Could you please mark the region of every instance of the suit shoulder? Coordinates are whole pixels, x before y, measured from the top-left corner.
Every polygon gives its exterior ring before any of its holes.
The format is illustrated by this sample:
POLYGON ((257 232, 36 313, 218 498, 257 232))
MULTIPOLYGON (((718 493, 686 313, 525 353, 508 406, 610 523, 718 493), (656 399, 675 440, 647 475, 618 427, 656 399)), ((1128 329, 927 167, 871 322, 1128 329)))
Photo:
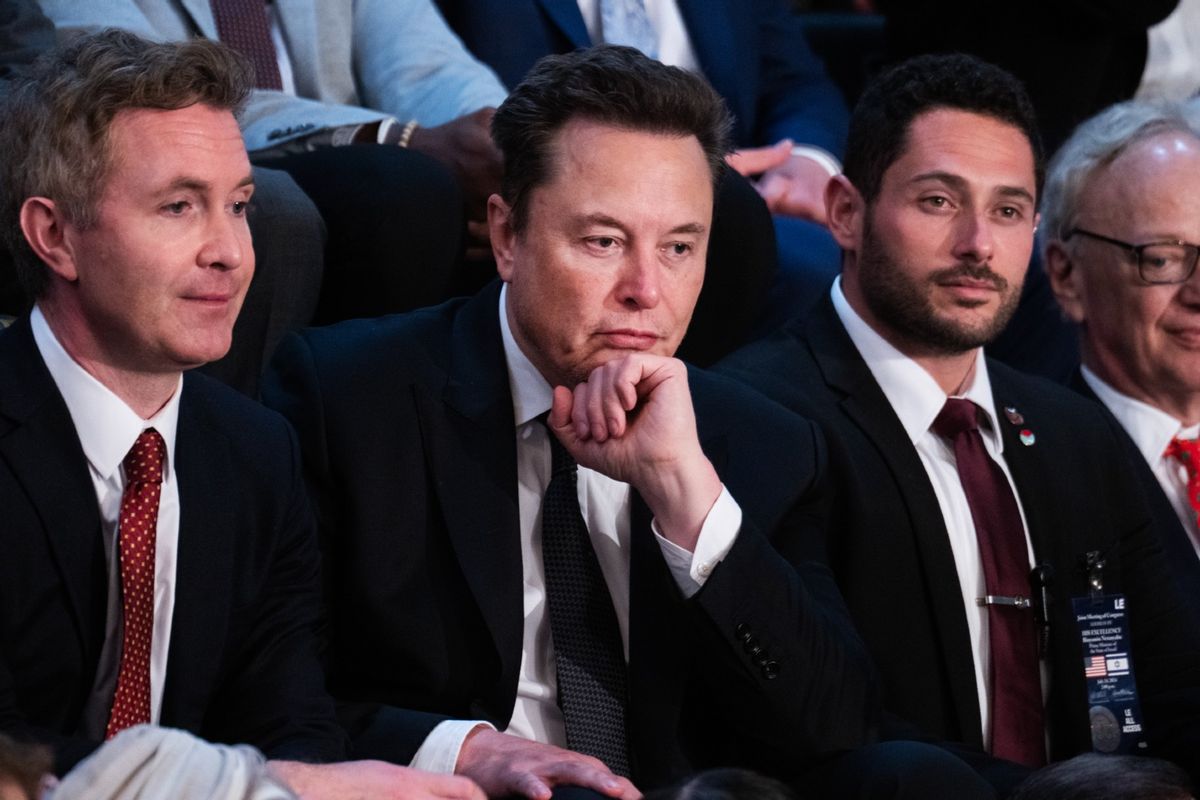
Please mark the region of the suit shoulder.
POLYGON ((194 420, 209 432, 222 432, 234 441, 255 442, 255 447, 283 444, 290 434, 288 424, 282 415, 211 377, 194 371, 185 374, 183 393, 180 410, 180 420, 194 420))
POLYGON ((710 433, 720 432, 732 437, 749 436, 762 439, 771 438, 782 443, 801 441, 811 444, 816 425, 806 417, 789 409, 752 387, 726 374, 689 367, 689 382, 699 425, 710 433), (770 431, 770 437, 763 436, 764 431, 770 431))

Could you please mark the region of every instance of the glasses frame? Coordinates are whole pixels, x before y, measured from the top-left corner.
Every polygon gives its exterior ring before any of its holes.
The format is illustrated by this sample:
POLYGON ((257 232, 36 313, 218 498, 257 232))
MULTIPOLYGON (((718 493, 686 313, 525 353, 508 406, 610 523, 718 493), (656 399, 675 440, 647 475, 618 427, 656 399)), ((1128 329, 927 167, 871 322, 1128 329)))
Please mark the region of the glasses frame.
POLYGON ((1200 259, 1200 246, 1187 242, 1176 240, 1165 240, 1145 243, 1137 245, 1080 228, 1076 226, 1068 232, 1063 240, 1065 242, 1077 234, 1099 241, 1120 247, 1133 255, 1136 261, 1139 277, 1146 285, 1178 285, 1187 282, 1196 272, 1197 264, 1200 259), (1184 276, 1177 280, 1152 280, 1147 278, 1145 272, 1143 254, 1146 248, 1164 245, 1182 247, 1186 248, 1190 253, 1190 264, 1184 276))

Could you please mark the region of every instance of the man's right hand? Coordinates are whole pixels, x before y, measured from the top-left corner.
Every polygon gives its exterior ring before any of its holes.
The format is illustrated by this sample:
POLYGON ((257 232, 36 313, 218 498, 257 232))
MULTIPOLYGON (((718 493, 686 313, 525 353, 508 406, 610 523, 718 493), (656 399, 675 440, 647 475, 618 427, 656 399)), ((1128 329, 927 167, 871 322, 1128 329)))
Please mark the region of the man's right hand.
POLYGON ((303 800, 358 800, 362 798, 376 798, 380 800, 487 800, 482 790, 466 777, 440 775, 378 761, 362 761, 327 764, 311 764, 288 761, 270 761, 269 765, 274 773, 281 779, 303 800))
POLYGON ((629 780, 615 775, 598 759, 481 727, 469 734, 460 751, 456 774, 471 778, 491 797, 520 796, 536 800, 550 800, 553 786, 568 785, 589 788, 608 796, 622 800, 637 800, 643 796, 629 780))

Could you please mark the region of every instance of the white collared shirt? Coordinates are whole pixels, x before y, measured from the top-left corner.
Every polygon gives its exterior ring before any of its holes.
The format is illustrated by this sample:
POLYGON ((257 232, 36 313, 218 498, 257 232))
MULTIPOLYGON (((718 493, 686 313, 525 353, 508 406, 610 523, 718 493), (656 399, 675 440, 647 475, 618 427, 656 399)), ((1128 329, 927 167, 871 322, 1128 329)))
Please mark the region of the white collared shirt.
POLYGON ((1188 533, 1193 547, 1200 558, 1200 531, 1197 524, 1197 514, 1188 501, 1187 490, 1188 477, 1186 469, 1176 458, 1166 456, 1166 449, 1174 438, 1195 439, 1200 435, 1200 425, 1184 427, 1181 421, 1161 410, 1117 391, 1087 367, 1083 365, 1081 372, 1085 381, 1123 427, 1149 465, 1184 528, 1188 533))
POLYGON ((84 713, 84 734, 90 738, 103 739, 119 671, 123 626, 119 567, 117 525, 125 478, 122 462, 144 429, 154 427, 164 439, 166 451, 156 535, 153 629, 150 660, 151 722, 159 722, 172 626, 180 514, 178 485, 174 472, 176 435, 182 379, 168 403, 149 420, 145 420, 71 358, 52 331, 39 307, 35 307, 31 315, 31 326, 37 348, 65 402, 87 461, 99 508, 108 580, 108 592, 105 636, 92 693, 84 713))
MULTIPOLYGON (((518 502, 523 581, 523 617, 522 652, 515 705, 506 733, 539 742, 566 747, 566 737, 562 714, 557 704, 556 664, 545 600, 545 576, 541 554, 541 505, 550 477, 549 431, 537 418, 551 409, 553 389, 521 350, 512 333, 506 313, 507 286, 502 287, 499 303, 499 318, 512 396, 517 453, 518 502)), ((577 475, 578 501, 616 612, 626 658, 628 654, 631 486, 580 465, 577 475)), ((666 562, 681 592, 689 598, 698 591, 734 544, 742 521, 742 511, 725 487, 704 521, 694 552, 688 552, 662 537, 655 522, 651 526, 666 562)), ((476 721, 449 721, 438 724, 422 744, 411 765, 432 771, 453 772, 464 737, 480 723, 476 721)))
MULTIPOLYGON (((972 647, 984 745, 990 746, 990 696, 989 692, 990 656, 987 607, 978 606, 975 600, 988 594, 971 511, 959 477, 953 449, 949 442, 933 433, 930 428, 947 400, 946 394, 927 371, 884 339, 861 318, 844 297, 839 276, 832 289, 833 306, 854 344, 891 405, 918 454, 933 487, 947 530, 958 576, 972 647)), ((1030 567, 1035 563, 1023 507, 1003 455, 1003 444, 985 360, 979 349, 970 385, 958 396, 972 401, 983 411, 985 419, 980 431, 987 453, 1000 467, 1013 491, 1021 515, 1030 567)))

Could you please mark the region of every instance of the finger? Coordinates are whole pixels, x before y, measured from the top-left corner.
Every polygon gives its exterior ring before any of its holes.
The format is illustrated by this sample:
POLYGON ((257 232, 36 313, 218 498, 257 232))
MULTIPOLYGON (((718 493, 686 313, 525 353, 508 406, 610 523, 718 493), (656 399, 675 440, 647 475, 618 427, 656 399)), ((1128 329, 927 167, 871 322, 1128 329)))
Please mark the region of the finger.
POLYGON ((586 415, 590 434, 592 439, 597 442, 605 442, 609 437, 609 429, 607 415, 608 404, 606 398, 610 392, 609 387, 610 379, 606 365, 595 370, 587 382, 579 387, 583 392, 582 402, 586 415))
POLYGON ((790 139, 784 139, 774 145, 767 147, 745 148, 737 150, 726 157, 728 165, 743 176, 757 175, 785 163, 791 156, 793 144, 790 139))
POLYGON ((624 797, 627 789, 633 789, 633 797, 637 796, 636 791, 628 781, 613 774, 601 763, 595 765, 578 760, 558 762, 552 766, 547 777, 556 785, 573 785, 592 789, 611 797, 624 797))
POLYGON ((438 776, 438 781, 430 787, 431 793, 438 797, 442 797, 451 800, 486 800, 486 796, 480 788, 470 779, 459 776, 438 776))
POLYGON ((552 406, 548 421, 551 429, 569 449, 577 438, 571 423, 571 417, 574 399, 572 390, 564 386, 556 386, 553 390, 552 406))
POLYGON ((611 437, 622 437, 627 429, 627 411, 631 410, 633 406, 627 406, 624 396, 633 391, 632 385, 622 378, 623 370, 609 362, 613 368, 605 385, 605 390, 602 397, 604 416, 608 432, 611 437))
POLYGON ((538 776, 529 772, 525 772, 518 775, 513 784, 513 788, 516 793, 531 800, 550 800, 552 793, 550 786, 538 776))
POLYGON ((467 261, 476 262, 485 262, 493 257, 493 251, 490 247, 467 247, 464 252, 464 257, 467 261))
POLYGON ((571 416, 572 423, 576 439, 580 441, 588 441, 591 437, 591 421, 588 414, 587 404, 589 384, 585 382, 576 386, 573 391, 573 398, 571 416))

